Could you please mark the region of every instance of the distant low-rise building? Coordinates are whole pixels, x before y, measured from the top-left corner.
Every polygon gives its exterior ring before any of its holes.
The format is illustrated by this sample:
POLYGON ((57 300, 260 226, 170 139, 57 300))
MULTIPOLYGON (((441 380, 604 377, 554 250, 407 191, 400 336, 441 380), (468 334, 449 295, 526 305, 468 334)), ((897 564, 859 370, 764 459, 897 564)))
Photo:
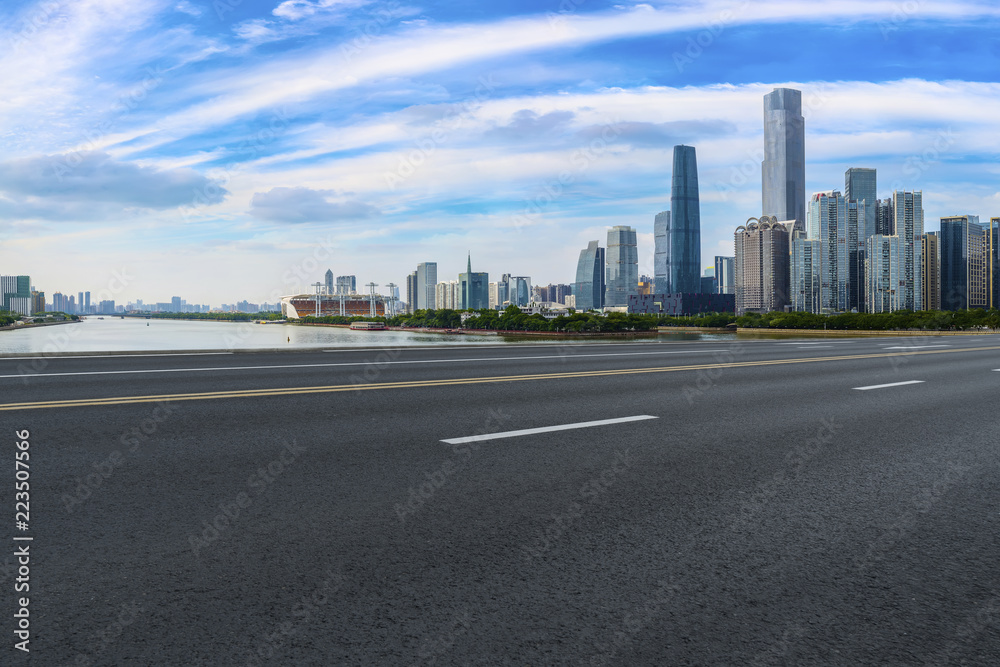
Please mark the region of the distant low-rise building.
POLYGON ((729 294, 695 293, 672 294, 632 295, 629 299, 627 312, 641 314, 658 314, 678 316, 686 316, 707 313, 734 312, 736 307, 735 300, 735 295, 729 294))

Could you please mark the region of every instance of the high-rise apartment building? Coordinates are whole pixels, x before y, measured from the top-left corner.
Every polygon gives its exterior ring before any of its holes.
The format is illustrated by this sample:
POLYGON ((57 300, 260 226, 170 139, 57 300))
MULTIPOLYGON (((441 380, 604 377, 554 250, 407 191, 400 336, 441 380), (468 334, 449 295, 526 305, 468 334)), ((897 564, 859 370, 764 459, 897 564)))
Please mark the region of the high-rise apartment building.
MULTIPOLYGON (((865 264, 865 308, 867 312, 891 312, 895 310, 923 310, 923 241, 924 218, 922 206, 922 191, 894 191, 891 204, 893 235, 877 234, 866 241, 865 264)), ((878 223, 881 227, 886 221, 879 219, 878 223)), ((886 209, 880 203, 880 210, 886 209)))
POLYGON ((638 259, 636 230, 628 226, 615 226, 608 231, 606 255, 607 261, 607 272, 605 305, 611 307, 623 307, 628 305, 628 296, 637 294, 638 284, 638 259))
POLYGON ((990 308, 1000 308, 1000 217, 993 217, 990 222, 989 231, 989 240, 988 249, 991 281, 990 282, 990 308))
POLYGON ((846 200, 838 191, 814 194, 810 200, 807 216, 808 240, 821 242, 821 258, 812 265, 820 271, 820 312, 847 312, 853 310, 864 311, 864 239, 861 231, 865 223, 865 203, 846 200))
POLYGON ((407 275, 406 282, 406 300, 408 312, 412 314, 417 308, 416 304, 417 288, 417 283, 418 273, 414 271, 407 275))
POLYGON ((575 308, 582 311, 603 309, 605 293, 605 249, 599 246, 599 241, 590 241, 587 247, 581 251, 578 263, 574 288, 575 308))
POLYGON ((922 290, 921 288, 923 310, 941 310, 941 279, 940 238, 938 232, 928 232, 922 236, 922 290))
POLYGON ((461 299, 461 290, 459 280, 457 280, 439 282, 435 287, 435 301, 437 309, 449 309, 453 310, 458 309, 461 299))
POLYGON ((489 308, 488 273, 473 273, 471 269, 471 253, 468 258, 467 272, 459 275, 459 279, 461 295, 461 301, 458 307, 463 310, 477 310, 489 308))
POLYGON ((764 97, 764 160, 762 164, 762 205, 763 215, 780 221, 795 220, 795 227, 800 230, 804 229, 806 212, 805 175, 805 125, 801 110, 801 91, 785 88, 777 88, 764 97))
POLYGON ((436 307, 435 302, 435 287, 437 283, 437 262, 425 262, 418 264, 417 270, 416 303, 416 309, 433 309, 436 307))
POLYGON ((84 294, 85 301, 84 308, 84 313, 91 313, 91 293, 87 290, 84 294))
POLYGON ((906 297, 906 282, 903 276, 903 261, 902 238, 896 235, 887 235, 876 234, 866 241, 866 312, 879 313, 891 312, 905 308, 904 301, 906 297))
POLYGON ((46 309, 45 293, 43 292, 33 290, 31 293, 31 310, 32 314, 40 313, 44 313, 46 309))
POLYGON ((736 309, 738 316, 750 312, 766 312, 783 310, 789 303, 789 227, 798 224, 790 221, 784 225, 772 217, 763 216, 759 219, 752 218, 736 229, 734 266, 736 309))
POLYGON ((792 310, 813 313, 821 313, 823 309, 821 304, 822 288, 823 244, 821 240, 808 238, 801 232, 793 232, 791 243, 790 290, 790 298, 792 310))
POLYGON ((669 232, 668 287, 669 293, 699 293, 701 289, 701 250, 700 227, 700 206, 696 154, 695 147, 679 145, 674 147, 669 232))
POLYGON ((893 196, 894 228, 895 234, 900 238, 901 268, 900 274, 903 285, 902 308, 915 311, 922 310, 921 286, 922 282, 921 243, 924 227, 924 216, 922 206, 922 191, 894 191, 893 196))
POLYGON ((670 238, 671 211, 657 213, 654 219, 654 277, 653 293, 660 294, 670 293, 669 284, 670 238))
POLYGON ((877 177, 876 170, 871 168, 850 168, 845 173, 845 184, 844 199, 865 203, 865 217, 864 224, 859 226, 859 243, 863 252, 866 239, 878 232, 877 225, 878 204, 877 193, 877 177))
POLYGON ((991 279, 990 270, 990 228, 980 224, 977 215, 946 216, 940 219, 940 254, 941 258, 940 281, 941 309, 951 311, 976 308, 988 308, 990 304, 991 279))
POLYGON ((876 211, 876 222, 875 233, 885 236, 890 236, 895 234, 895 219, 892 199, 877 200, 876 211))

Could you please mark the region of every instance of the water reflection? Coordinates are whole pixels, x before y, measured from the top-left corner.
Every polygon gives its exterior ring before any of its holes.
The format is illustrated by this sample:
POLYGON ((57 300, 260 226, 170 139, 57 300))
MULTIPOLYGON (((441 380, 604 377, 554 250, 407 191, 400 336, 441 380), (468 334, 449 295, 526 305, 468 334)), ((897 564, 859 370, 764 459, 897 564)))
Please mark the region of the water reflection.
POLYGON ((732 340, 733 334, 674 333, 636 338, 591 338, 575 339, 525 336, 509 337, 490 335, 446 334, 394 331, 352 331, 345 328, 289 325, 171 320, 135 318, 96 318, 90 317, 77 323, 17 330, 0 331, 0 353, 34 353, 132 351, 299 349, 334 347, 396 347, 401 346, 502 344, 507 343, 564 344, 575 342, 655 342, 701 340, 732 340))

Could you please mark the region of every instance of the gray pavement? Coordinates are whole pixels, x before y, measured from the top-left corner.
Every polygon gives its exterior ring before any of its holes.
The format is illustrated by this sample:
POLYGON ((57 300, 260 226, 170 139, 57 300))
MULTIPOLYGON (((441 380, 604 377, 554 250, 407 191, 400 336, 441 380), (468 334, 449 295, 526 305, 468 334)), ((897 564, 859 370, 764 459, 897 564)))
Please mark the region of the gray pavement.
MULTIPOLYGON (((940 337, 587 344, 171 356, 107 356, 0 359, 0 417, 7 429, 32 431, 32 664, 517 665, 994 665, 1000 652, 1000 460, 997 443, 1000 336, 940 337), (442 440, 639 416, 651 419, 453 444, 442 440)), ((0 576, 10 592, 9 567, 0 576)))

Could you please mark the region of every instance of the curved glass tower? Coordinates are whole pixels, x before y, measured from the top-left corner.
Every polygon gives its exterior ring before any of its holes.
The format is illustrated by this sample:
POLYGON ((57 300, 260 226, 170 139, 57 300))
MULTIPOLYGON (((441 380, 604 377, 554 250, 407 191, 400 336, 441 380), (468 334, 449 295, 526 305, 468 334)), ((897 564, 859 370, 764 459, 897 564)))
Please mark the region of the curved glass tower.
POLYGON ((605 249, 600 247, 598 241, 590 241, 586 249, 582 250, 579 258, 574 292, 577 311, 584 311, 592 309, 599 310, 604 307, 605 287, 605 249))
POLYGON ((694 147, 680 145, 674 147, 671 198, 671 210, 669 234, 669 256, 667 269, 669 293, 701 293, 700 207, 696 155, 694 147))

